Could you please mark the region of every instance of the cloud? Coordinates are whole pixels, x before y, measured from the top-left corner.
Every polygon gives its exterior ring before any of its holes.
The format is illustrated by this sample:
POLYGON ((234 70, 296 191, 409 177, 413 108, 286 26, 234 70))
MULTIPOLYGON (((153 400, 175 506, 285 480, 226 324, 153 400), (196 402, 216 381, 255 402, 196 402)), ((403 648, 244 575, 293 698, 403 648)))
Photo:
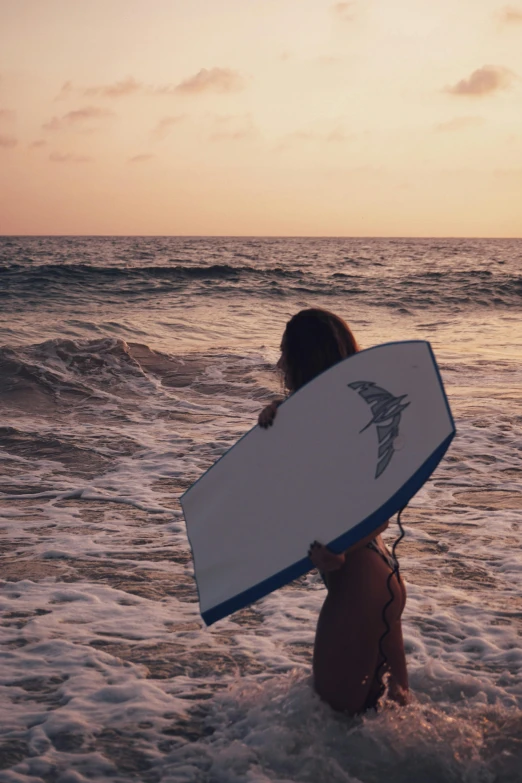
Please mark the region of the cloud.
POLYGON ((213 141, 224 141, 228 140, 233 141, 242 141, 256 138, 258 134, 253 128, 246 128, 233 131, 219 131, 212 134, 210 138, 213 141))
POLYGON ((54 152, 49 155, 49 160, 53 162, 60 163, 84 163, 89 162, 93 159, 88 156, 65 153, 54 152))
POLYGON ((153 129, 152 134, 158 140, 164 139, 169 133, 174 126, 185 120, 186 115, 176 115, 172 116, 168 116, 161 118, 155 128, 153 129))
POLYGON ((203 68, 196 74, 177 84, 152 85, 146 84, 130 76, 114 83, 84 87, 75 87, 71 81, 64 82, 55 100, 66 99, 76 94, 86 97, 98 97, 110 99, 116 99, 136 95, 159 96, 168 96, 176 94, 199 94, 205 92, 229 93, 241 90, 244 86, 244 79, 238 72, 227 68, 216 67, 209 69, 203 68))
POLYGON ((74 91, 73 86, 71 81, 66 81, 62 86, 58 94, 54 100, 59 100, 67 98, 74 91))
POLYGON ((225 68, 214 67, 208 70, 204 68, 194 75, 178 84, 175 89, 176 93, 189 94, 197 94, 208 92, 228 93, 238 91, 244 88, 244 81, 241 75, 236 71, 225 68))
POLYGON ((86 120, 110 117, 115 116, 113 111, 97 107, 90 106, 71 111, 64 115, 63 120, 72 124, 86 120))
POLYGON ((4 109, 0 109, 0 122, 10 122, 14 121, 16 115, 14 111, 12 110, 4 109))
POLYGON ((446 88, 446 92, 459 96, 484 96, 510 87, 516 75, 507 68, 500 66, 486 65, 476 70, 466 79, 462 79, 454 85, 446 88))
POLYGON ((58 117, 54 116, 49 122, 42 124, 42 129, 46 131, 53 131, 62 129, 64 126, 62 122, 58 117))
POLYGON ((522 7, 518 8, 513 6, 505 6, 499 13, 500 21, 506 24, 522 24, 522 7))
POLYGON ((0 148, 14 148, 18 142, 16 138, 12 136, 4 135, 0 135, 0 148))
POLYGON ((484 119, 482 117, 474 116, 461 116, 442 123, 440 123, 435 126, 435 130, 439 132, 450 132, 462 130, 471 127, 475 127, 484 123, 484 119))
POLYGON ((337 2, 331 6, 331 9, 337 18, 343 21, 352 21, 355 17, 355 10, 356 2, 337 2))
POLYGON ((283 150, 293 147, 297 143, 313 143, 317 142, 336 143, 342 143, 354 138, 355 134, 346 132, 339 124, 330 130, 321 131, 305 130, 299 130, 286 135, 276 149, 283 150))
POLYGON ((33 149, 40 148, 47 145, 47 141, 46 141, 42 139, 38 139, 29 144, 29 148, 33 149))
POLYGON ((91 106, 87 106, 67 113, 60 118, 55 116, 48 122, 43 124, 42 128, 47 131, 55 131, 70 128, 81 124, 86 121, 107 118, 115 115, 112 111, 105 109, 91 106))
POLYGON ((111 84, 90 86, 88 87, 75 87, 71 81, 66 81, 62 86, 55 100, 63 100, 78 94, 87 97, 95 97, 110 98, 114 99, 140 93, 146 90, 146 86, 132 77, 129 76, 124 79, 111 84))
POLYGON ((139 154, 137 155, 132 157, 128 159, 128 163, 141 163, 149 161, 155 157, 153 154, 139 154))
POLYGON ((256 138, 259 134, 250 114, 248 113, 241 115, 219 115, 214 117, 214 121, 216 130, 210 135, 210 141, 241 141, 256 138))
POLYGON ((86 96, 99 96, 111 98, 118 98, 142 92, 146 87, 131 76, 126 78, 113 84, 84 88, 82 92, 86 96))

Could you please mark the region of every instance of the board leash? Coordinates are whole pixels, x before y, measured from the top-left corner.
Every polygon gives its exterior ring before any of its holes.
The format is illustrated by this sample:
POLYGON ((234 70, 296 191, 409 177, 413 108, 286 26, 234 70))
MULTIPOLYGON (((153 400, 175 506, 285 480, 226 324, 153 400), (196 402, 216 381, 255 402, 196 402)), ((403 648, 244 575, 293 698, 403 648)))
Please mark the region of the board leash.
POLYGON ((383 649, 383 643, 385 639, 390 632, 391 628, 386 618, 386 612, 395 599, 395 595, 391 588, 391 581, 395 575, 399 583, 400 575, 399 563, 395 554, 396 548, 405 536, 405 531, 401 522, 401 516, 406 506, 399 510, 397 517, 397 522, 400 532, 392 547, 391 553, 394 561, 394 566, 387 579, 387 588, 390 595, 390 598, 383 608, 382 613, 382 619, 386 628, 379 640, 378 645, 381 661, 375 672, 375 676, 379 689, 379 693, 377 701, 381 699, 386 689, 383 680, 384 673, 383 669, 387 666, 387 657, 383 649))

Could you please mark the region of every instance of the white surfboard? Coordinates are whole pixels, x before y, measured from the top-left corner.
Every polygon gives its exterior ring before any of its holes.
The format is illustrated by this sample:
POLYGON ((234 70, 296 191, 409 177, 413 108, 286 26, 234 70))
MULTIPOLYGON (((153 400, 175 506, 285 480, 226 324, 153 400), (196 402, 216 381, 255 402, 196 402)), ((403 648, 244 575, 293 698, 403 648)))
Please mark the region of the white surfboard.
POLYGON ((456 430, 430 343, 421 340, 387 344, 364 350, 330 368, 287 399, 279 408, 273 426, 266 430, 255 426, 202 476, 181 498, 193 555, 202 617, 208 625, 255 601, 310 570, 313 566, 306 554, 311 543, 317 539, 339 553, 371 533, 407 503, 429 477, 448 448, 456 430))

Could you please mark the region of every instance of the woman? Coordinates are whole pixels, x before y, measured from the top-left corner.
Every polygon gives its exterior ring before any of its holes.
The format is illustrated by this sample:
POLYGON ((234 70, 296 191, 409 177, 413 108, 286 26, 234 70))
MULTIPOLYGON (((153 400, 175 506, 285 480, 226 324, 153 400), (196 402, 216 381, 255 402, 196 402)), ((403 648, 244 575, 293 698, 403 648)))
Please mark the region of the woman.
MULTIPOLYGON (((308 553, 313 563, 322 573, 328 592, 319 617, 315 640, 313 662, 314 685, 318 694, 335 709, 355 714, 376 706, 383 692, 383 677, 387 684, 388 697, 402 704, 407 701, 408 681, 401 625, 401 618, 406 598, 404 583, 395 569, 396 562, 384 545, 380 534, 388 525, 388 521, 372 534, 341 554, 334 553, 317 541, 312 544, 308 553)), ((281 345, 281 356, 277 365, 283 376, 287 392, 291 394, 325 370, 359 350, 351 330, 341 318, 323 309, 307 309, 298 313, 287 323, 281 345)), ((273 425, 281 400, 275 400, 262 411, 258 423, 265 428, 273 425)))

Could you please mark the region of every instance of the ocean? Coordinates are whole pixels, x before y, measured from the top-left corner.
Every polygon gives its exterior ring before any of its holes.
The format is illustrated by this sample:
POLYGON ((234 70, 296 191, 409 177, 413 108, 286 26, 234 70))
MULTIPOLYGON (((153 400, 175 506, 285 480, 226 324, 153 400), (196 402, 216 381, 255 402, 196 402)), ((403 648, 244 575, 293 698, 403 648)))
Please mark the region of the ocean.
MULTIPOLYGON (((472 240, 101 237, 0 237, 0 783, 82 783, 88 781, 166 783, 516 783, 522 775, 522 240, 472 240), (403 625, 412 692, 412 704, 402 709, 389 704, 360 718, 333 713, 312 691, 311 662, 315 625, 326 590, 315 571, 208 629, 202 624, 179 495, 256 422, 260 409, 282 390, 275 368, 284 325, 292 314, 307 306, 324 306, 348 320, 361 347, 402 339, 429 339, 438 360, 459 432, 444 460, 402 515, 406 536, 397 550, 408 593, 403 625)), ((385 537, 393 542, 398 530, 392 523, 385 537)))

